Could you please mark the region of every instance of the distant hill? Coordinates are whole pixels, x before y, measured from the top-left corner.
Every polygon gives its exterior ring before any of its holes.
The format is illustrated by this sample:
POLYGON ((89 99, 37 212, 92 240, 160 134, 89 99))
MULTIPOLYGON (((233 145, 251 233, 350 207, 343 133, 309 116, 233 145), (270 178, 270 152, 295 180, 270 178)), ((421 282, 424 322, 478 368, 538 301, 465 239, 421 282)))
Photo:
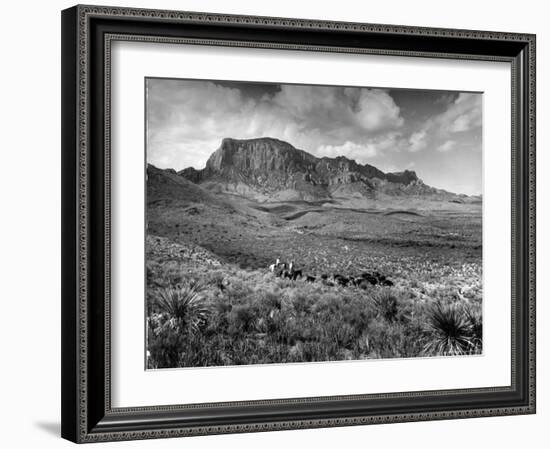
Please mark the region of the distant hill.
POLYGON ((318 158, 283 141, 272 138, 262 138, 242 140, 224 138, 219 148, 209 157, 205 169, 199 170, 191 167, 177 172, 179 176, 212 192, 231 193, 261 201, 322 201, 337 198, 366 198, 372 200, 380 198, 413 196, 428 199, 462 202, 469 201, 469 197, 452 193, 426 185, 413 171, 408 170, 392 173, 386 173, 369 164, 360 164, 343 156, 318 158))
POLYGON ((147 201, 149 204, 163 201, 167 202, 176 200, 188 203, 202 203, 221 204, 217 198, 209 192, 192 182, 179 175, 173 169, 159 169, 148 163, 147 170, 147 201))

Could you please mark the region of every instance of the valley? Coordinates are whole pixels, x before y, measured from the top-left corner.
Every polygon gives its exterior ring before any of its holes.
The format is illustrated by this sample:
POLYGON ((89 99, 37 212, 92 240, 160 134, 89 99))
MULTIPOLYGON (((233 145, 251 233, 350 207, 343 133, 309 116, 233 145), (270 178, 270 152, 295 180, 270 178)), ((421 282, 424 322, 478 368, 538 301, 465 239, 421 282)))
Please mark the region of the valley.
POLYGON ((317 161, 282 145, 280 160, 273 160, 273 150, 267 160, 254 159, 258 148, 245 142, 241 147, 232 142, 216 152, 203 172, 164 170, 149 166, 147 172, 147 300, 150 335, 153 349, 150 367, 193 366, 469 354, 481 352, 481 336, 471 337, 471 345, 444 351, 429 346, 439 331, 429 323, 438 306, 461 320, 471 316, 481 327, 482 275, 482 198, 449 193, 424 185, 413 172, 386 175, 372 167, 363 168, 340 158, 329 177, 331 161, 317 161), (179 350, 170 355, 157 339, 164 322, 158 290, 200 284, 206 315, 200 332, 181 337, 179 350), (366 271, 378 271, 392 280, 392 287, 373 286, 368 289, 344 288, 319 282, 322 276, 357 276, 366 271), (291 281, 275 277, 267 268, 277 260, 290 262, 317 282, 291 281), (340 326, 350 331, 341 338, 332 334, 340 326), (181 345, 192 345, 194 355, 183 350, 181 345), (325 312, 314 311, 325 303, 325 312), (273 174, 263 168, 273 167, 273 174))

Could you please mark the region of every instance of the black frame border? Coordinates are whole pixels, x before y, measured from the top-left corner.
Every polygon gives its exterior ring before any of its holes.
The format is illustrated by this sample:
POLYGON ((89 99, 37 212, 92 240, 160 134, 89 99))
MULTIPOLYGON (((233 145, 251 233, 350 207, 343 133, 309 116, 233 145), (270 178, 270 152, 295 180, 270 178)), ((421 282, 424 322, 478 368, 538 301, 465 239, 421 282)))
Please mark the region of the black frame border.
POLYGON ((383 423, 535 413, 535 35, 524 34, 248 16, 79 5, 62 11, 62 436, 74 442, 106 441, 383 423), (512 385, 508 387, 274 400, 114 409, 110 402, 110 45, 114 40, 230 46, 444 58, 489 60, 510 62, 512 69, 512 355, 512 385))

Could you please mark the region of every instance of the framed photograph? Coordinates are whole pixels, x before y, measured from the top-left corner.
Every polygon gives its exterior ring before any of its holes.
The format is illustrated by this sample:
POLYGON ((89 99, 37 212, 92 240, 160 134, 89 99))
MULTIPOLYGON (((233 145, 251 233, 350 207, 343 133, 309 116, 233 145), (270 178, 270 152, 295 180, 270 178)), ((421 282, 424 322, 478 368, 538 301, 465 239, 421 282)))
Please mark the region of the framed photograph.
POLYGON ((535 35, 523 34, 75 5, 62 12, 62 436, 77 443, 535 413, 535 35))

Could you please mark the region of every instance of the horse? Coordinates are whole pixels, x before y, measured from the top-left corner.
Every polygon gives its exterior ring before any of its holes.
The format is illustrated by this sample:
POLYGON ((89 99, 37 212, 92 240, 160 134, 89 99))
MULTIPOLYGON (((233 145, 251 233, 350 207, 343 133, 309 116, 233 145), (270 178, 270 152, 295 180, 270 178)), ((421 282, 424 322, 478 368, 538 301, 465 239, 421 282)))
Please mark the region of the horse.
POLYGON ((283 277, 286 270, 282 265, 280 265, 275 267, 275 271, 274 272, 277 277, 283 277))
POLYGON ((282 278, 294 280, 293 278, 293 274, 287 269, 283 269, 281 276, 282 278))
POLYGON ((276 267, 276 275, 279 277, 285 277, 287 272, 287 268, 286 263, 279 263, 276 267))

